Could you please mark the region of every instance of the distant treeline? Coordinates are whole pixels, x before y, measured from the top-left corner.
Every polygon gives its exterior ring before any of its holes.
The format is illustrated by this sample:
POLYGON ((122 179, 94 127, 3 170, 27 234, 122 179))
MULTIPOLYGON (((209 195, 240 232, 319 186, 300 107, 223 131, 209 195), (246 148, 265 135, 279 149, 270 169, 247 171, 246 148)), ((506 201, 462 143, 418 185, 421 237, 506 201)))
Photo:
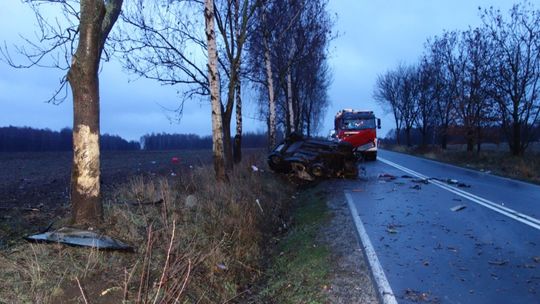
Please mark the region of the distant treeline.
MULTIPOLYGON (((177 134, 159 133, 157 134, 153 133, 151 134, 147 134, 141 137, 142 150, 177 150, 200 149, 212 149, 212 140, 211 136, 201 136, 194 134, 177 134)), ((242 136, 242 148, 262 148, 267 146, 267 133, 244 133, 242 136)))
MULTIPOLYGON (((425 132, 419 128, 415 127, 410 130, 410 145, 418 146, 427 145, 441 145, 442 141, 441 137, 438 136, 437 129, 432 127, 425 132)), ((477 151, 481 151, 481 144, 507 144, 507 139, 501 127, 499 126, 487 126, 482 129, 481 140, 475 142, 477 151)), ((446 140, 448 145, 463 144, 467 144, 467 139, 465 129, 461 126, 452 125, 448 129, 446 140)), ((382 139, 384 143, 391 144, 398 144, 399 141, 403 142, 407 136, 405 130, 400 130, 399 137, 395 128, 392 128, 382 139)), ((536 142, 540 141, 540 125, 532 128, 530 142, 536 142)))
MULTIPOLYGON (((0 152, 27 152, 34 151, 38 152, 43 151, 70 151, 72 148, 72 130, 69 128, 65 128, 60 131, 55 131, 47 129, 36 129, 28 127, 16 127, 11 126, 7 127, 0 127, 0 152)), ((128 141, 116 135, 103 134, 100 138, 100 145, 102 150, 140 150, 140 143, 133 141, 128 141)))

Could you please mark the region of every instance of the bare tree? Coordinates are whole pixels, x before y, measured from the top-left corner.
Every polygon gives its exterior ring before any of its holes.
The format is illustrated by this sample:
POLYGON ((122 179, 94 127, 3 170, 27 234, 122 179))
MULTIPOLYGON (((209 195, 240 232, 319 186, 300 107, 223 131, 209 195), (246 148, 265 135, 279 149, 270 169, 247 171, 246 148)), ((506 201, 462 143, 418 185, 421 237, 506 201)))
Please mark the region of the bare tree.
POLYGON ((225 168, 225 163, 223 139, 223 127, 221 110, 222 106, 220 99, 220 83, 218 69, 218 60, 216 36, 214 22, 214 0, 205 0, 205 8, 204 12, 205 22, 205 27, 208 49, 208 76, 210 87, 210 92, 212 108, 212 117, 213 151, 214 167, 217 179, 223 181, 227 179, 227 176, 225 168))
MULTIPOLYGON (((62 0, 27 0, 34 10, 40 28, 41 42, 52 43, 43 47, 26 39, 33 49, 19 48, 19 51, 29 59, 30 63, 26 65, 15 65, 11 60, 6 48, 3 53, 11 64, 18 67, 27 67, 44 65, 51 65, 58 68, 67 69, 67 74, 64 80, 70 85, 73 98, 74 117, 73 124, 73 156, 71 182, 72 219, 78 226, 94 226, 102 221, 103 213, 101 200, 100 181, 100 153, 99 138, 100 134, 99 113, 99 82, 98 71, 107 38, 120 13, 123 0, 82 0, 78 1, 62 0), (59 4, 66 18, 65 24, 60 23, 52 24, 47 22, 40 10, 40 5, 49 3, 59 4), (72 62, 66 62, 70 56, 72 62), (54 59, 50 60, 49 54, 54 59)), ((54 94, 53 100, 59 95, 54 94)))
POLYGON ((418 115, 416 123, 421 133, 422 139, 421 145, 424 147, 427 145, 428 131, 433 128, 435 121, 433 116, 435 108, 435 79, 436 75, 433 67, 425 56, 421 61, 418 67, 416 67, 417 79, 419 88, 418 95, 418 115))
POLYGON ((374 99, 388 112, 393 114, 396 130, 396 136, 397 144, 400 145, 400 135, 403 123, 403 119, 401 113, 399 105, 399 79, 398 75, 396 71, 387 71, 386 73, 378 76, 376 82, 375 89, 373 95, 374 99))
POLYGON ((509 17, 504 17, 500 12, 492 8, 485 10, 482 15, 485 27, 493 42, 495 52, 494 57, 497 62, 496 73, 492 79, 495 88, 493 96, 497 100, 503 127, 506 133, 512 155, 522 155, 530 142, 534 126, 538 121, 540 110, 540 10, 536 9, 528 2, 523 2, 512 7, 509 17))
POLYGON ((267 101, 261 106, 269 124, 269 140, 271 147, 275 142, 276 129, 280 126, 284 129, 285 133, 296 132, 311 134, 318 126, 318 122, 322 117, 327 106, 328 102, 326 91, 331 79, 326 60, 328 43, 332 38, 331 30, 332 20, 329 16, 326 9, 327 1, 306 1, 274 0, 265 2, 257 14, 257 29, 251 37, 249 47, 249 59, 251 71, 251 76, 268 97, 267 101))

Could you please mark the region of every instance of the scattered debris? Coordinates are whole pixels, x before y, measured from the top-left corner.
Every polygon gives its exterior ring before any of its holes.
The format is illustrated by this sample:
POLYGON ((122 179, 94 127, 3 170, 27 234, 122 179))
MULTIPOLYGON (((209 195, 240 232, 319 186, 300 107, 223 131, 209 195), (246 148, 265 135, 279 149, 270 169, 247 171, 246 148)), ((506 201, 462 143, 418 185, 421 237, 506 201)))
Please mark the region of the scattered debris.
POLYGON ((414 302, 425 302, 430 301, 429 298, 430 295, 428 293, 416 291, 411 289, 406 289, 405 291, 404 298, 407 300, 414 302))
POLYGON ((228 270, 228 268, 225 264, 221 263, 216 264, 217 267, 222 270, 228 270))
POLYGON ((387 180, 395 180, 396 178, 395 176, 387 173, 382 173, 378 175, 379 180, 380 179, 387 180))
POLYGON ((386 231, 391 234, 394 234, 398 233, 398 232, 397 228, 401 226, 399 225, 393 224, 389 224, 388 226, 387 224, 386 231))
POLYGON ((29 241, 40 242, 45 242, 60 243, 74 246, 89 247, 98 249, 111 250, 134 251, 134 247, 105 235, 100 235, 94 231, 63 227, 51 232, 47 232, 28 236, 24 238, 29 241))
POLYGON ((412 180, 412 182, 417 183, 418 183, 427 184, 425 185, 429 184, 429 180, 428 179, 420 178, 421 179, 416 179, 412 180))
POLYGON ((453 185, 458 184, 458 180, 454 179, 447 179, 446 181, 448 184, 453 185))
POLYGON ((171 163, 174 164, 179 164, 180 162, 180 158, 178 157, 172 157, 171 159, 171 163))
POLYGON ((177 176, 177 174, 173 172, 172 171, 170 175, 173 177, 177 176))
POLYGON ((251 168, 253 172, 258 172, 259 170, 259 168, 257 166, 253 165, 251 165, 251 168))
POLYGON ((421 186, 419 185, 415 185, 408 188, 416 190, 421 190, 421 186))
POLYGON ((402 175, 401 178, 410 179, 414 178, 413 177, 408 175, 402 175))
POLYGON ((263 213, 264 213, 263 209, 260 203, 259 199, 256 199, 256 203, 261 211, 263 213))
POLYGON ((535 263, 540 263, 540 256, 535 256, 532 258, 535 263))
POLYGON ((502 266, 507 264, 509 262, 506 260, 496 260, 492 261, 488 261, 488 263, 491 265, 502 266))
POLYGON ((453 252, 457 252, 459 250, 455 247, 451 246, 447 246, 447 248, 448 250, 453 252))
POLYGON ((457 187, 464 188, 471 188, 471 185, 470 185, 463 183, 459 183, 458 182, 457 187))
POLYGON ((391 234, 396 234, 398 232, 397 229, 393 228, 386 228, 386 231, 391 234))
POLYGON ((455 206, 449 209, 452 210, 450 211, 456 212, 460 211, 466 208, 468 206, 464 205, 459 205, 455 206))

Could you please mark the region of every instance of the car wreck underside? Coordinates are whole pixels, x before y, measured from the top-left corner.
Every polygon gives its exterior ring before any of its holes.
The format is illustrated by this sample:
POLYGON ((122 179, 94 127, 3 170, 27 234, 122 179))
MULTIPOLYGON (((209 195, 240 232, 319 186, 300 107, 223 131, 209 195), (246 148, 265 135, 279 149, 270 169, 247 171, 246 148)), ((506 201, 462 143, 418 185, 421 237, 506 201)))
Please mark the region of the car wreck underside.
POLYGON ((300 179, 305 180, 312 181, 319 178, 326 178, 343 177, 352 178, 356 177, 358 173, 357 162, 357 157, 354 152, 351 144, 344 142, 339 142, 320 139, 304 138, 300 135, 292 134, 270 152, 268 159, 269 167, 275 172, 279 173, 290 174, 300 179))

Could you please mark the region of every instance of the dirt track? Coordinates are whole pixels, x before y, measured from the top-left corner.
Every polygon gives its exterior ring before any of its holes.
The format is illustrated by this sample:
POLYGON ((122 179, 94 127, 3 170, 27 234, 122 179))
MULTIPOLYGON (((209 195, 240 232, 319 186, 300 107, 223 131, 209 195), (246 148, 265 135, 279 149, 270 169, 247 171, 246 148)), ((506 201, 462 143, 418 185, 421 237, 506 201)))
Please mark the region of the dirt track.
MULTIPOLYGON (((28 233, 42 230, 57 218, 65 215, 69 210, 69 185, 71 162, 71 152, 33 152, 31 153, 0 153, 0 248, 28 233)), ((211 157, 211 151, 129 151, 125 152, 104 152, 101 159, 102 177, 101 183, 104 197, 110 194, 115 185, 126 181, 130 178, 137 175, 169 175, 173 172, 177 173, 183 169, 209 162, 211 157), (171 162, 171 157, 179 157, 180 161, 177 165, 171 162)))

